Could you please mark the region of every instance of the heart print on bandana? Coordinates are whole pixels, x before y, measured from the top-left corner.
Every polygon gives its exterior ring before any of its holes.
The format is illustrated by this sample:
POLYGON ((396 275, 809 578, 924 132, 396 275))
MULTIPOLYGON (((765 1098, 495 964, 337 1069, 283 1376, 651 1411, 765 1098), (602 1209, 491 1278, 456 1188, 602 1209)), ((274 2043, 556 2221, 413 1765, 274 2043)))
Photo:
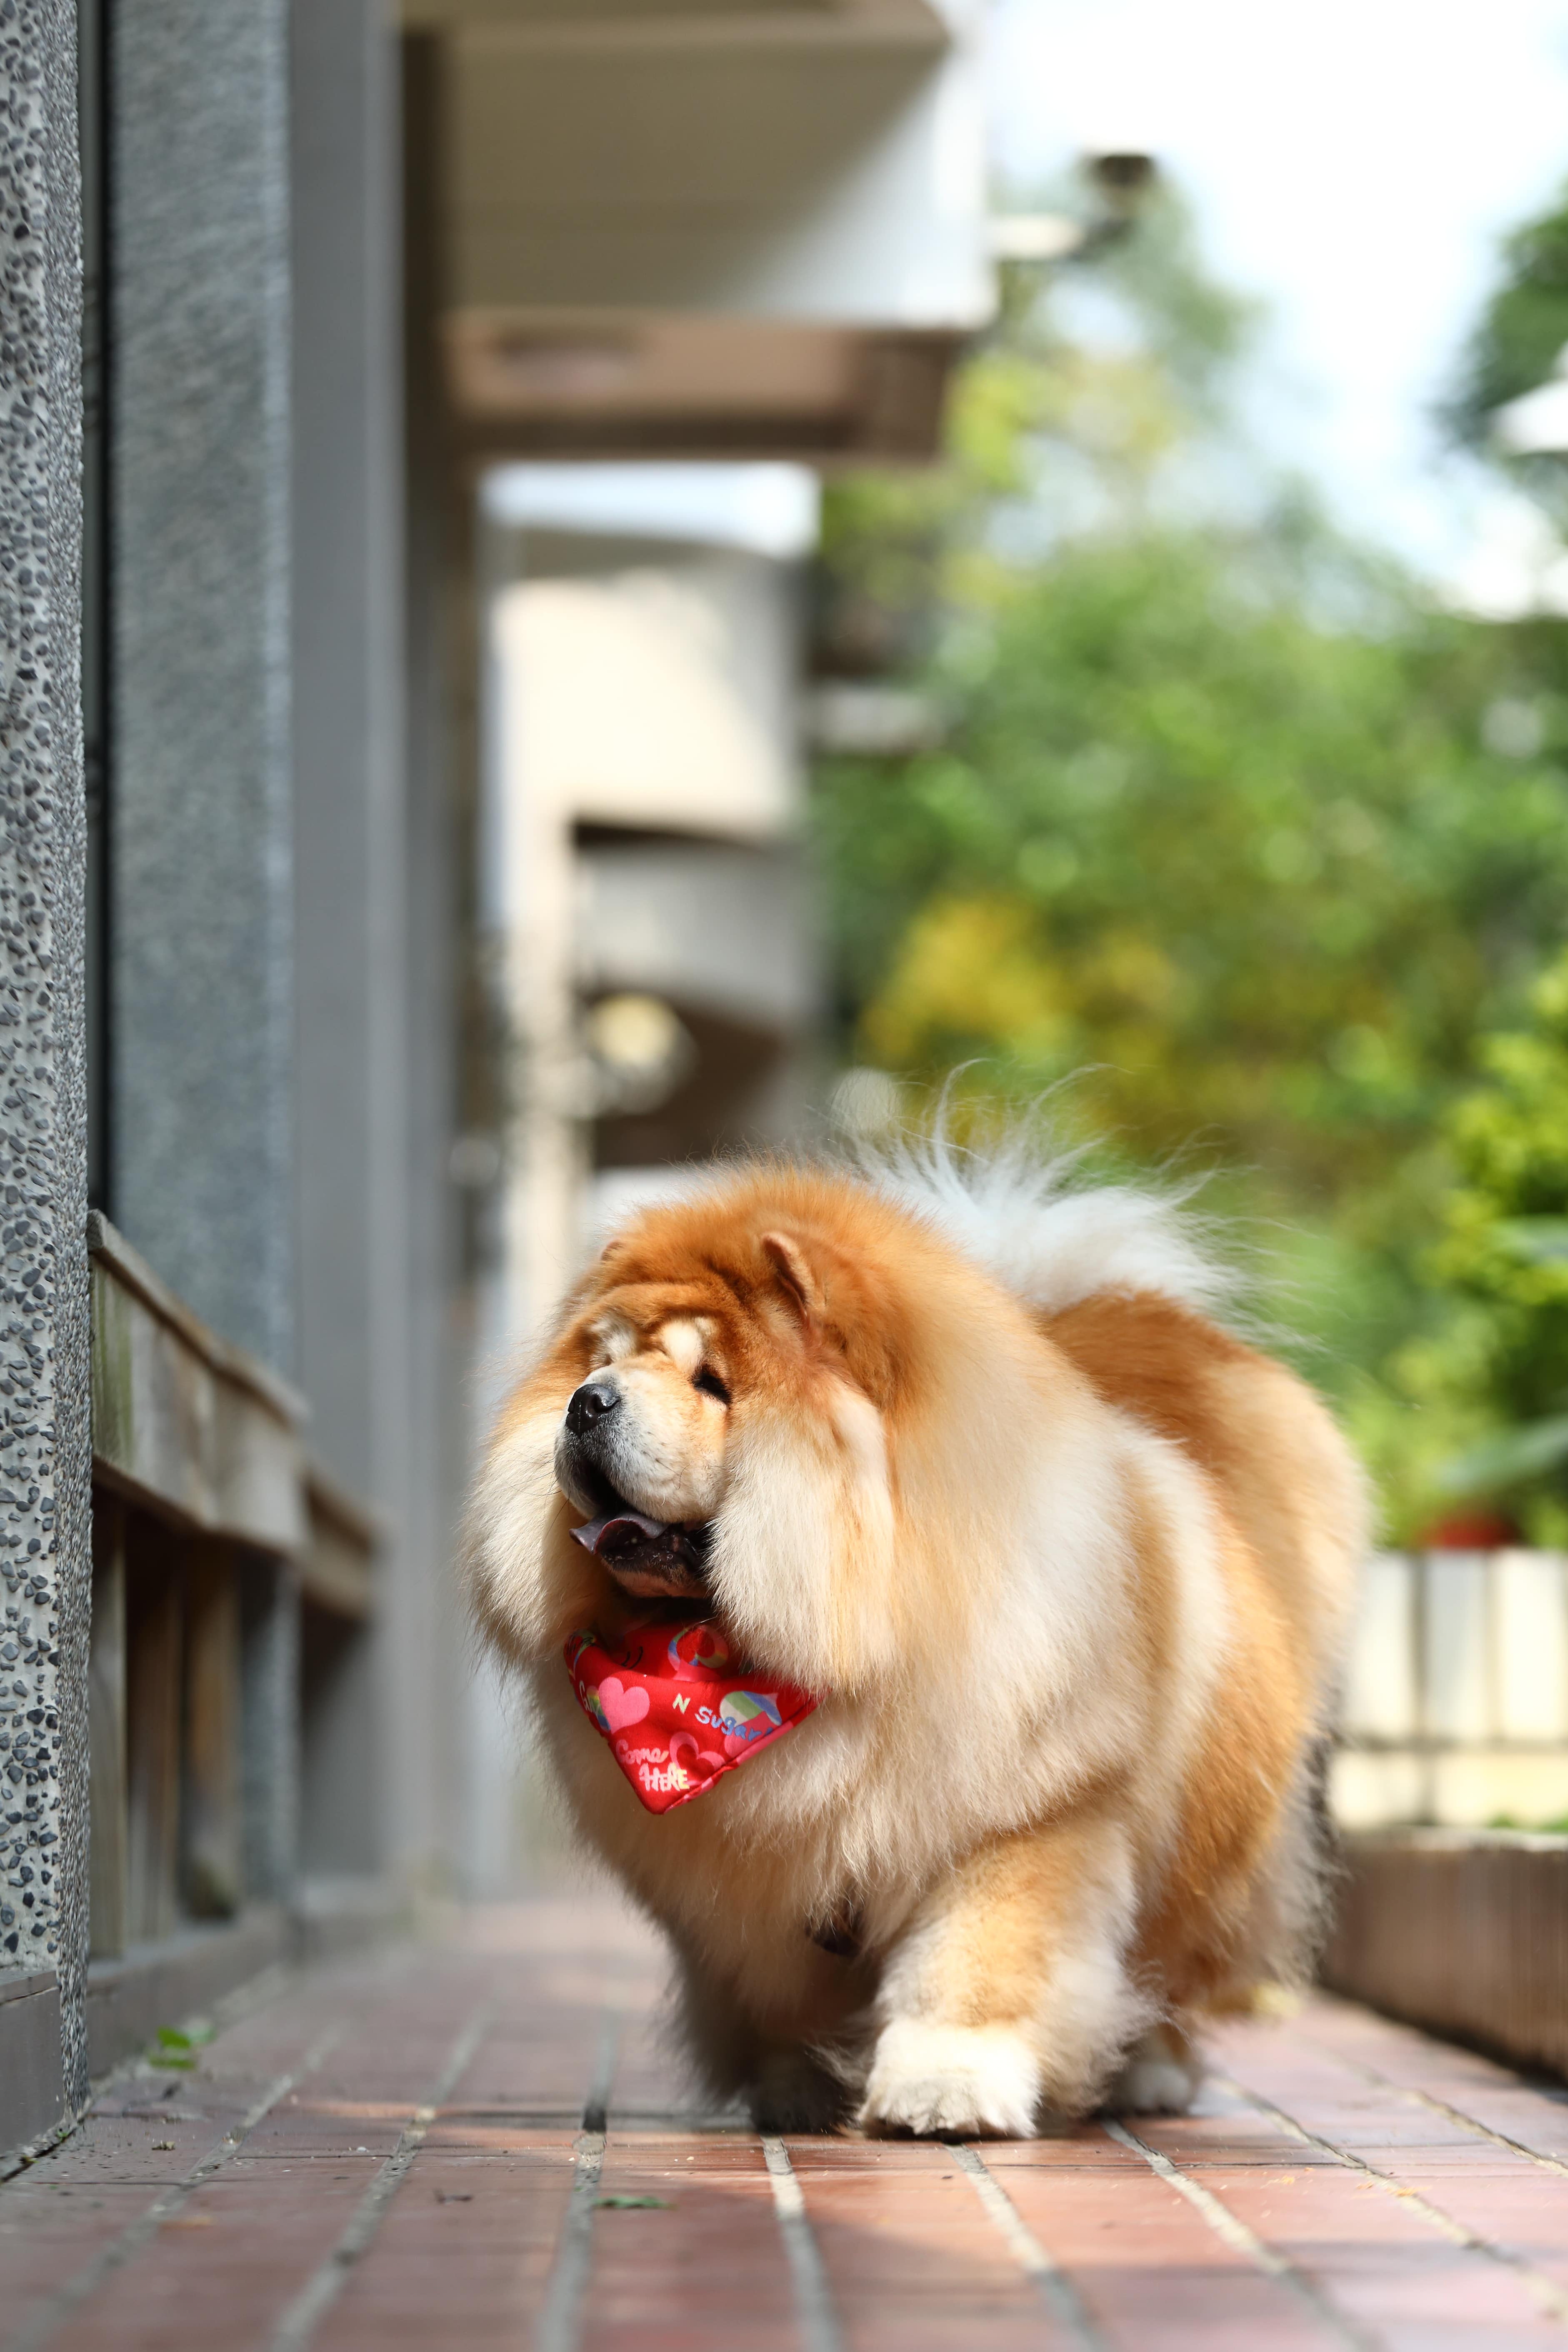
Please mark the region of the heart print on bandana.
POLYGON ((712 1621, 644 1625, 612 1645, 588 1631, 573 1634, 564 1647, 565 1663, 583 1711, 610 1745, 616 1761, 647 1811, 661 1814, 701 1793, 811 1713, 818 1702, 807 1693, 747 1671, 733 1655, 725 1635, 712 1621))

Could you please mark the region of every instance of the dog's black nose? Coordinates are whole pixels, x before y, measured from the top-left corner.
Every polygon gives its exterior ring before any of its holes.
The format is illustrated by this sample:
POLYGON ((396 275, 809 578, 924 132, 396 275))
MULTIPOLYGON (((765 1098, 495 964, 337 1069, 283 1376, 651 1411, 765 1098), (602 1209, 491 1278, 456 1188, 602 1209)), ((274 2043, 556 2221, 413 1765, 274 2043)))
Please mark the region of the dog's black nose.
POLYGON ((616 1408, 620 1402, 618 1390, 606 1380, 599 1379, 587 1381, 578 1387, 570 1399, 566 1408, 565 1418, 567 1428, 574 1435, 583 1435, 599 1421, 616 1408))

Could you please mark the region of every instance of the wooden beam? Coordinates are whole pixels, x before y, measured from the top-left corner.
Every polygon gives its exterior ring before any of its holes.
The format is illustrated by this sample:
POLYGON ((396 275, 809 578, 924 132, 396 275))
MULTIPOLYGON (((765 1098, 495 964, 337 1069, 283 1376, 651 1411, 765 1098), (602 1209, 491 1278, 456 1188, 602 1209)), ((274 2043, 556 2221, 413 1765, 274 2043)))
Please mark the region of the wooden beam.
POLYGON ((306 1540, 300 1430, 306 1412, 302 1400, 268 1370, 211 1334, 158 1280, 97 1212, 89 1218, 92 1295, 92 1418, 95 1476, 98 1482, 197 1529, 246 1541, 261 1549, 293 1554, 306 1540))
POLYGON ((232 1916, 244 1894, 240 1763, 241 1708, 239 1591, 237 1564, 229 1546, 199 1540, 189 1548, 185 1581, 184 1811, 182 1878, 186 1907, 196 1917, 232 1916))
POLYGON ((301 1588, 306 1597, 322 1608, 353 1619, 369 1618, 374 1607, 374 1559, 384 1538, 384 1528, 312 1463, 307 1472, 306 1495, 310 1540, 298 1564, 301 1588))
POLYGON ((172 1934, 178 1917, 183 1566, 164 1529, 135 1515, 128 1515, 126 1553, 126 1678, 128 1729, 128 1940, 153 1941, 172 1934))
POLYGON ((89 1664, 89 1906, 90 1951, 95 1958, 122 1953, 128 1936, 129 1864, 125 1552, 124 1508, 117 1497, 100 1492, 93 1496, 93 1565, 89 1664))

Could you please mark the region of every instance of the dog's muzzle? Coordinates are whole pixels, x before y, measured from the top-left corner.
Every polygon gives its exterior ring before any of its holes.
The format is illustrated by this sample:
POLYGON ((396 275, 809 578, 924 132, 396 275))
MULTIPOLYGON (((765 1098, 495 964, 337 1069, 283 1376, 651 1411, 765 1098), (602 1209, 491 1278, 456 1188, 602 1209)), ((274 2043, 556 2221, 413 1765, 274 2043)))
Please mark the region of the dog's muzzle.
POLYGON ((574 1539, 595 1555, 626 1590, 640 1597, 707 1598, 707 1528, 667 1522, 637 1510, 619 1492, 614 1477, 614 1444, 623 1398, 616 1381, 601 1373, 579 1385, 568 1401, 556 1449, 556 1479, 572 1504, 589 1514, 587 1524, 572 1529, 574 1539))
POLYGON ((623 1502, 615 1481, 612 1455, 623 1400, 618 1384, 602 1373, 579 1385, 567 1402, 555 1449, 556 1475, 563 1489, 575 1506, 595 1517, 623 1502))

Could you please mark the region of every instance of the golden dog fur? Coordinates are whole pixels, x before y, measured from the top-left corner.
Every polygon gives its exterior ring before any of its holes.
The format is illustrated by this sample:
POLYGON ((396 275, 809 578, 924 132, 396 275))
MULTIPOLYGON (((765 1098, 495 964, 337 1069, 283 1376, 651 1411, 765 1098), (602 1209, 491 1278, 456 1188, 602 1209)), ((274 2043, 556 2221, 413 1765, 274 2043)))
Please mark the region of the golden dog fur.
POLYGON ((1070 1191, 1013 1149, 974 1163, 936 1143, 866 1174, 769 1165, 723 1175, 680 1204, 647 1211, 611 1244, 570 1300, 547 1351, 502 1411, 471 1501, 467 1574, 480 1626, 531 1683, 534 1719, 579 1832, 667 1931, 679 1958, 689 2042, 706 2083, 777 2125, 818 2126, 850 2112, 868 2127, 1023 2134, 1098 2103, 1179 2107, 1194 2087, 1194 2021, 1298 1970, 1317 1908, 1310 1781, 1366 1528, 1362 1481, 1331 1419, 1301 1382, 1208 1319, 1215 1281, 1166 1205, 1126 1190, 1070 1191), (564 1406, 581 1381, 611 1367, 637 1453, 626 1499, 659 1518, 710 1522, 714 1611, 753 1666, 816 1693, 816 1713, 701 1797, 652 1818, 576 1704, 560 1653, 574 1628, 613 1629, 633 1612, 602 1564, 568 1538, 576 1521, 552 1468, 564 1406))

